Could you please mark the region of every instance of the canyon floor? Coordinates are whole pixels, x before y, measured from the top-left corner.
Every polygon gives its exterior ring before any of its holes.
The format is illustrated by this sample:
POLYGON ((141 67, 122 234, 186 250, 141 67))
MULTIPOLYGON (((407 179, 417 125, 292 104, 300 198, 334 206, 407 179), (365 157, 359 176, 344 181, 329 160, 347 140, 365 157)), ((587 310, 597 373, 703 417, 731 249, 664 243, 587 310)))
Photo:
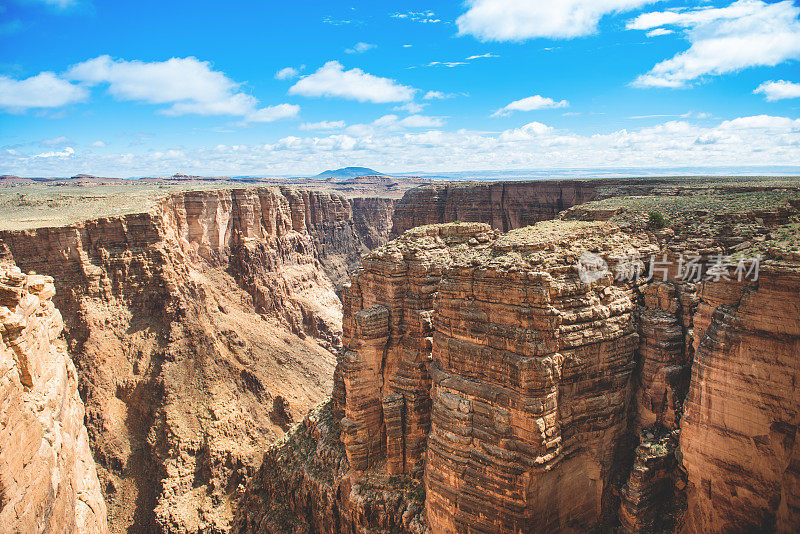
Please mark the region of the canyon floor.
POLYGON ((0 334, 0 530, 11 532, 317 533, 706 532, 797 532, 800 523, 800 179, 768 177, 445 182, 378 176, 281 184, 181 177, 128 183, 91 177, 32 183, 9 180, 0 190, 0 334), (700 277, 686 277, 686 258, 696 258, 700 277))

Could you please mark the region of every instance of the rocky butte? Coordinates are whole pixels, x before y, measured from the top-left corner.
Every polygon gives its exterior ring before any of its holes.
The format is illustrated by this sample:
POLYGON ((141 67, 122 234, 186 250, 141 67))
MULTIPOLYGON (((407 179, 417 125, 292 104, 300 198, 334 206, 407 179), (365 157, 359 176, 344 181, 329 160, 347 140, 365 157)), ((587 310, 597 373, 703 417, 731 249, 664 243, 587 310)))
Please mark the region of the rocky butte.
POLYGON ((800 530, 800 232, 800 190, 795 182, 770 180, 644 179, 423 185, 396 201, 282 187, 173 192, 144 210, 59 226, 0 232, 7 264, 0 272, 4 359, 0 421, 0 531, 219 533, 224 532, 326 533, 743 532, 795 532, 800 530), (722 255, 733 259, 713 275, 690 280, 677 270, 683 256, 699 257, 706 267, 722 255), (736 276, 736 261, 760 255, 758 278, 736 276))
MULTIPOLYGON (((800 351, 800 245, 797 189, 754 193, 765 207, 753 206, 753 192, 734 191, 693 204, 685 199, 640 198, 627 206, 601 201, 567 210, 560 219, 500 234, 485 223, 454 223, 417 227, 366 256, 343 293, 343 346, 338 357, 332 398, 268 451, 237 512, 237 532, 577 532, 611 530, 622 532, 795 532, 800 527, 798 442, 800 351), (688 282, 675 269, 680 253, 710 259, 721 254, 763 255, 759 279, 735 279, 732 265, 714 277, 688 282), (648 262, 633 262, 639 279, 618 281, 623 260, 653 254, 674 267, 648 282, 648 262), (603 258, 610 270, 589 284, 580 277, 579 260, 586 252, 603 258), (672 229, 648 223, 646 207, 674 205, 672 229)), ((415 190, 404 199, 429 193, 415 190)))

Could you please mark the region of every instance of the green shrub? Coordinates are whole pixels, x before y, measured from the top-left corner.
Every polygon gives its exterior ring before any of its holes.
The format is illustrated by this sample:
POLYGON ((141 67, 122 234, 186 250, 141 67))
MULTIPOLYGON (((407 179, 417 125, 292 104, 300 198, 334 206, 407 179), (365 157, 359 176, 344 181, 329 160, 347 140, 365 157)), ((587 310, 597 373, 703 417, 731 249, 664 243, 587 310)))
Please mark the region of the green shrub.
POLYGON ((662 229, 668 226, 668 220, 664 214, 660 212, 656 211, 649 212, 649 218, 648 227, 656 229, 662 229))

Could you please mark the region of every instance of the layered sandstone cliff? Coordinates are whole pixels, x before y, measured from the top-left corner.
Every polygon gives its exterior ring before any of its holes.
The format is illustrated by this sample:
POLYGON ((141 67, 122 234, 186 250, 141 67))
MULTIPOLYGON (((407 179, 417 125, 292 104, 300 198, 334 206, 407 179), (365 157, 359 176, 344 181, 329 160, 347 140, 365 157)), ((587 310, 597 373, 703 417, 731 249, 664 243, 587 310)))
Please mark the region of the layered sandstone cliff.
POLYGON ((687 526, 693 532, 769 531, 796 532, 800 527, 800 417, 800 274, 798 262, 772 261, 765 265, 757 282, 722 281, 704 286, 700 294, 702 301, 695 316, 695 351, 691 382, 681 425, 680 449, 689 484, 687 526))
POLYGON ((106 511, 84 422, 84 405, 78 395, 76 370, 60 337, 63 326, 61 315, 51 300, 55 292, 52 278, 39 275, 25 275, 14 265, 0 262, 0 532, 21 534, 58 532, 82 534, 107 532, 106 511))
POLYGON ((86 425, 109 511, 109 522, 114 532, 225 532, 229 527, 233 503, 260 462, 263 449, 280 436, 292 419, 299 419, 330 392, 334 358, 328 350, 340 345, 341 307, 333 282, 370 245, 385 238, 391 202, 365 200, 361 210, 337 194, 280 188, 188 192, 167 196, 155 209, 142 213, 92 220, 63 227, 7 232, 0 236, 21 268, 52 275, 57 287, 56 303, 65 316, 67 342, 78 369, 80 391, 86 403, 86 425))
POLYGON ((322 492, 314 466, 319 455, 299 459, 291 442, 272 449, 250 490, 237 522, 242 531, 288 531, 268 513, 277 503, 286 502, 294 522, 326 526, 325 532, 343 532, 342 525, 354 526, 356 532, 429 529, 433 532, 523 532, 598 528, 607 515, 616 515, 609 482, 619 476, 615 456, 628 422, 627 410, 632 394, 631 380, 639 338, 635 318, 638 283, 615 283, 613 274, 588 284, 581 281, 576 265, 581 254, 591 250, 613 265, 625 254, 655 250, 646 236, 633 237, 598 223, 543 223, 499 237, 487 224, 453 224, 418 228, 365 257, 344 295, 344 340, 329 418, 339 419, 342 449, 324 447, 327 465, 337 465, 322 492), (360 516, 352 493, 342 489, 382 480, 384 495, 398 495, 403 523, 378 510, 360 516), (421 482, 424 488, 424 513, 401 489, 421 482), (324 495, 315 499, 298 499, 310 490, 324 495), (293 467, 275 470, 278 457, 293 467), (285 471, 293 473, 284 486, 285 471))
POLYGON ((397 204, 394 219, 394 233, 399 236, 411 228, 422 225, 453 222, 484 222, 503 232, 533 224, 537 222, 555 218, 561 211, 599 197, 597 185, 592 182, 547 180, 538 182, 454 182, 423 186, 409 190, 397 204))
POLYGON ((364 258, 343 295, 344 344, 339 356, 331 401, 301 424, 288 440, 270 448, 237 513, 236 528, 242 532, 519 532, 616 530, 622 532, 793 532, 800 528, 798 501, 798 331, 800 253, 790 250, 796 243, 797 208, 778 208, 755 212, 687 214, 670 229, 647 229, 647 213, 619 219, 617 211, 590 214, 614 223, 547 222, 500 236, 486 224, 447 224, 416 228, 364 258), (696 255, 706 267, 722 254, 751 254, 765 252, 759 278, 736 281, 735 261, 716 275, 687 280, 678 270, 681 254, 696 255), (610 268, 599 279, 586 281, 577 266, 584 252, 603 259, 610 268), (664 274, 647 262, 650 253, 670 265, 664 274), (640 277, 618 276, 632 267, 640 277))

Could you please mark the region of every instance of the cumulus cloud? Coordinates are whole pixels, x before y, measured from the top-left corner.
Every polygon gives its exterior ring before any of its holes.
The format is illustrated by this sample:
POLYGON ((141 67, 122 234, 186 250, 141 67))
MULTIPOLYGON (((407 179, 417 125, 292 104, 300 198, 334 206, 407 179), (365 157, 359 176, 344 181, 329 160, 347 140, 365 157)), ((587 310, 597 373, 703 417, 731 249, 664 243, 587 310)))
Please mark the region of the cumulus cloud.
POLYGON ((150 62, 118 60, 105 55, 71 66, 66 76, 89 86, 108 84, 109 93, 119 100, 134 101, 152 104, 171 104, 161 113, 171 116, 189 114, 242 116, 245 121, 268 122, 296 115, 300 108, 296 105, 282 104, 259 109, 257 98, 240 91, 241 84, 233 81, 220 71, 214 70, 209 62, 201 61, 194 57, 174 58, 159 62, 150 62))
POLYGON ((18 113, 33 108, 54 108, 86 100, 90 92, 83 87, 75 85, 51 72, 43 72, 35 76, 20 80, 15 79, 5 76, 0 76, 0 108, 13 113, 18 113))
POLYGON ((300 71, 302 67, 299 69, 292 67, 286 67, 276 71, 275 78, 279 80, 285 80, 292 79, 298 76, 300 71))
POLYGON ((310 173, 320 166, 336 168, 353 161, 391 171, 422 169, 431 172, 488 169, 547 169, 660 168, 733 166, 744 171, 747 166, 797 165, 800 160, 800 120, 787 117, 771 116, 741 117, 700 127, 691 120, 673 120, 649 127, 611 131, 599 130, 583 134, 557 129, 537 121, 496 133, 461 130, 449 132, 433 128, 416 131, 400 128, 397 116, 385 116, 359 130, 353 127, 328 135, 288 136, 264 144, 206 147, 194 149, 166 149, 133 153, 102 153, 90 150, 68 154, 67 149, 40 157, 16 149, 0 151, 0 166, 10 173, 22 175, 62 175, 91 169, 93 173, 112 176, 129 176, 173 172, 176 167, 192 173, 211 175, 238 175, 264 173, 287 174, 310 173))
POLYGON ((466 5, 470 8, 456 20, 460 35, 472 35, 483 41, 521 41, 538 37, 568 39, 596 33, 599 21, 604 15, 636 9, 656 0, 562 0, 547 2, 541 1, 499 0, 468 0, 466 5))
POLYGON ((299 126, 300 129, 309 131, 312 130, 336 130, 343 129, 346 125, 345 121, 323 121, 311 123, 304 123, 299 126))
POLYGON ((653 31, 664 26, 674 26, 682 29, 691 45, 687 50, 657 64, 647 73, 639 76, 632 84, 639 87, 684 87, 702 76, 725 74, 756 66, 774 66, 787 60, 800 59, 800 10, 791 0, 768 4, 760 0, 739 0, 726 7, 706 7, 688 10, 675 10, 642 14, 628 23, 628 29, 653 31))
POLYGON ((60 151, 53 151, 44 153, 36 154, 33 158, 63 158, 73 156, 75 153, 74 149, 70 147, 66 147, 60 151))
POLYGON ((106 143, 105 142, 101 140, 98 140, 91 143, 91 147, 102 148, 106 147, 106 143))
POLYGON ((392 79, 375 76, 356 68, 345 70, 342 64, 337 61, 329 61, 312 74, 303 77, 294 85, 290 89, 288 93, 310 97, 333 97, 354 100, 361 102, 385 103, 411 101, 417 89, 400 84, 392 79))
POLYGON ((753 129, 775 131, 800 131, 800 119, 793 119, 785 117, 772 116, 768 115, 753 116, 743 117, 725 121, 720 124, 719 128, 725 130, 740 130, 744 129, 751 130, 753 129))
POLYGON ((345 50, 346 53, 350 54, 354 54, 363 53, 373 49, 377 47, 377 45, 369 43, 362 42, 358 42, 351 48, 345 50))
POLYGON ((550 98, 538 95, 534 95, 510 103, 492 114, 492 117, 507 116, 516 111, 530 111, 543 109, 564 108, 569 106, 569 102, 565 100, 557 101, 550 98))
POLYGON ((776 81, 768 81, 761 84, 753 91, 756 94, 761 93, 765 95, 766 100, 771 102, 783 99, 796 98, 800 98, 800 83, 798 83, 782 80, 776 81))

